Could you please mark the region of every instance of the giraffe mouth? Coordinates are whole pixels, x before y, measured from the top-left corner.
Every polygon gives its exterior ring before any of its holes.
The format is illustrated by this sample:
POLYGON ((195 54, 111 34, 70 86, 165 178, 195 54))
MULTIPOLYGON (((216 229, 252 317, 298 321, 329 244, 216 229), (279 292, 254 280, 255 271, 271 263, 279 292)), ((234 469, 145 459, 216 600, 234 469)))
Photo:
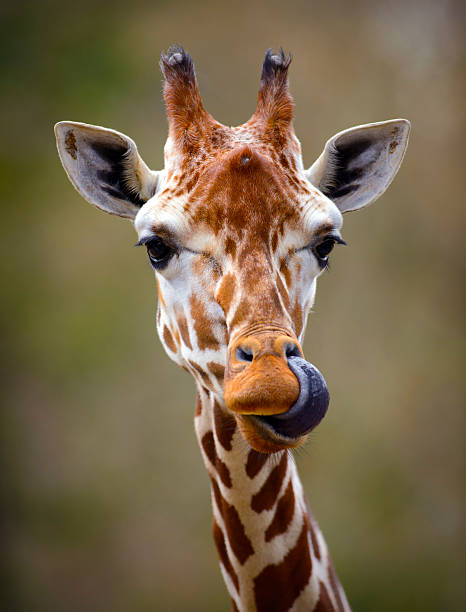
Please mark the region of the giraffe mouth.
POLYGON ((241 415, 240 427, 251 445, 260 452, 275 452, 282 449, 295 447, 303 443, 306 435, 316 427, 324 417, 327 411, 330 398, 326 382, 320 371, 312 364, 297 356, 288 357, 288 366, 298 380, 300 389, 298 398, 286 412, 270 415, 261 415, 257 414, 241 415))
POLYGON ((258 419, 275 433, 283 438, 294 439, 302 437, 314 429, 324 417, 327 411, 330 399, 327 384, 322 374, 314 365, 298 356, 292 356, 288 358, 288 366, 298 379, 300 390, 298 398, 287 412, 269 416, 259 416, 258 419))

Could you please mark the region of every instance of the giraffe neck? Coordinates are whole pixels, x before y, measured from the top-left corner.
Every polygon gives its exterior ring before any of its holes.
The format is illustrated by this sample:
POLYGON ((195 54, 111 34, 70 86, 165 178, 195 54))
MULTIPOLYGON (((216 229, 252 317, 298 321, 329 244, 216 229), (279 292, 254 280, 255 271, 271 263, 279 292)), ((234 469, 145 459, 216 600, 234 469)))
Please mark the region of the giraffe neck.
POLYGON ((220 560, 221 571, 232 601, 233 609, 242 612, 284 612, 288 610, 305 611, 350 610, 347 601, 336 576, 323 537, 308 508, 293 457, 287 450, 267 456, 250 449, 243 439, 232 416, 227 414, 222 397, 199 386, 195 426, 203 457, 211 482, 213 514, 213 533, 220 560))

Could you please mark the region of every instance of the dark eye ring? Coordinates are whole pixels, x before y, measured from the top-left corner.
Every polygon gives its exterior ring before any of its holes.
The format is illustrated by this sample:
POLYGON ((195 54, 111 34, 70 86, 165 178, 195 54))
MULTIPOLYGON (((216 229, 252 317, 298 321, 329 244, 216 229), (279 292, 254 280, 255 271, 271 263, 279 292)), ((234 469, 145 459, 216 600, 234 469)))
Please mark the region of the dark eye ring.
POLYGON ((155 237, 146 243, 147 251, 151 265, 156 269, 161 269, 165 267, 170 259, 174 253, 173 249, 162 241, 159 237, 155 237))

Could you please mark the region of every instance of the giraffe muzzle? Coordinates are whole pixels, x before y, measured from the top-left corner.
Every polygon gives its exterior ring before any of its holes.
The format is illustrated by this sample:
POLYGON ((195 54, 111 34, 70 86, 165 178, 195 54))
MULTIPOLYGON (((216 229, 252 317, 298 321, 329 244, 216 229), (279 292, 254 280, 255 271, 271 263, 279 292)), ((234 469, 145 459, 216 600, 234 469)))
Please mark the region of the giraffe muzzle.
POLYGON ((243 337, 235 342, 230 348, 230 356, 225 385, 225 400, 228 408, 237 415, 242 433, 255 449, 261 452, 272 452, 280 448, 291 447, 300 444, 305 436, 318 425, 325 415, 329 404, 329 393, 324 377, 316 367, 304 359, 298 342, 289 335, 268 335, 243 337))
POLYGON ((234 342, 229 350, 229 357, 226 373, 224 395, 227 406, 234 413, 245 415, 274 415, 286 412, 299 398, 299 383, 296 376, 289 367, 287 361, 288 355, 301 355, 302 351, 296 341, 284 334, 259 333, 254 335, 244 336, 234 342))

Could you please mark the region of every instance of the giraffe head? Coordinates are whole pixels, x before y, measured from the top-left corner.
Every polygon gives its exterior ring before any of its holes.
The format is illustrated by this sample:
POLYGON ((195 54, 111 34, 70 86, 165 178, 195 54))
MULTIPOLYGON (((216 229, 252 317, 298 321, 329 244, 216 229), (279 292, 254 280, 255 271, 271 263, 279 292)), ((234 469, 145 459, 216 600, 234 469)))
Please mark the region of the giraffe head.
POLYGON ((200 388, 215 395, 235 417, 244 438, 257 451, 268 453, 299 445, 324 416, 330 399, 324 379, 315 366, 305 360, 301 347, 307 316, 314 300, 317 278, 327 266, 330 252, 335 244, 344 244, 341 234, 342 214, 366 206, 382 194, 398 171, 407 145, 410 123, 401 119, 359 126, 337 134, 327 142, 320 157, 307 171, 303 166, 300 146, 293 129, 293 102, 288 90, 289 56, 266 52, 256 110, 251 119, 239 127, 227 127, 215 121, 202 104, 191 58, 182 48, 173 47, 161 58, 169 132, 165 148, 165 168, 152 172, 140 157, 134 142, 119 132, 85 124, 63 121, 55 127, 60 158, 72 183, 89 202, 110 213, 133 219, 140 240, 156 273, 159 294, 158 331, 169 356, 194 375, 200 388))

